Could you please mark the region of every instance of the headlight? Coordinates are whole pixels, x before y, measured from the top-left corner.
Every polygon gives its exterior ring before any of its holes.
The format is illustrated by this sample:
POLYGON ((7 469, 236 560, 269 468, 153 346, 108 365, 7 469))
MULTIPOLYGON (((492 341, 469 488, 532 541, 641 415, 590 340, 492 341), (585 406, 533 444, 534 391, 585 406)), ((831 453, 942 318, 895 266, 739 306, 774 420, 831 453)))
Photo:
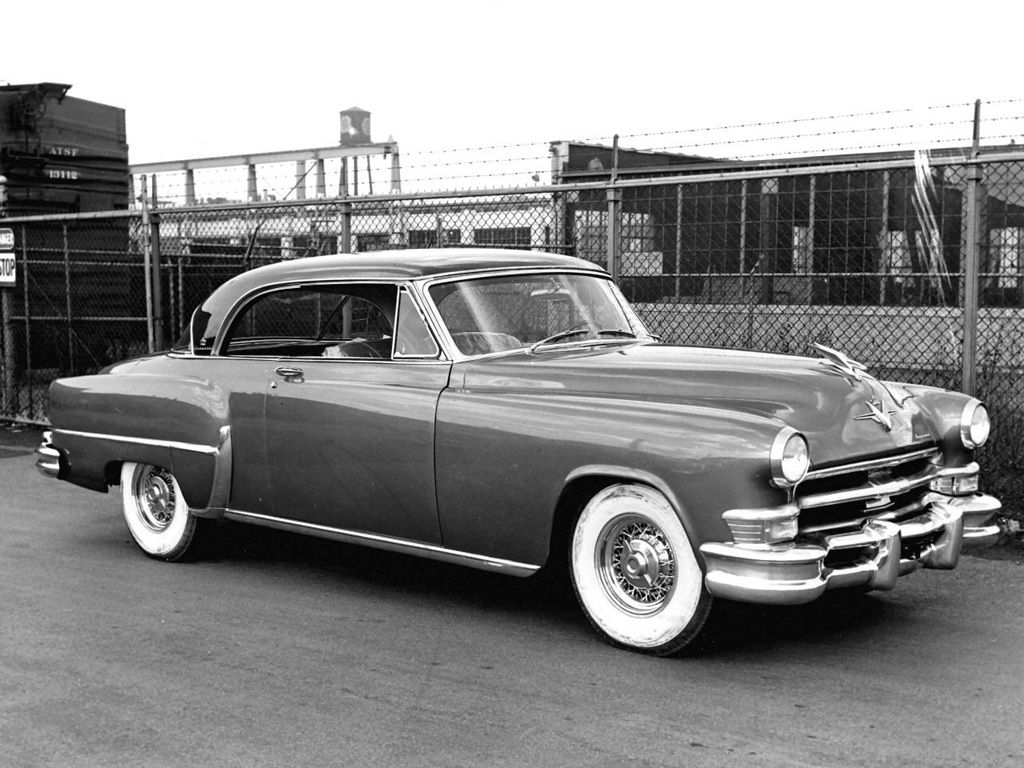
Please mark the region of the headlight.
POLYGON ((808 471, 810 463, 807 443, 804 437, 794 429, 787 427, 779 432, 772 446, 769 457, 772 483, 780 488, 788 488, 794 486, 802 480, 808 471))
POLYGON ((962 413, 960 425, 960 434, 963 445, 969 449, 979 448, 987 441, 990 430, 990 422, 987 410, 981 402, 972 398, 965 407, 962 413))

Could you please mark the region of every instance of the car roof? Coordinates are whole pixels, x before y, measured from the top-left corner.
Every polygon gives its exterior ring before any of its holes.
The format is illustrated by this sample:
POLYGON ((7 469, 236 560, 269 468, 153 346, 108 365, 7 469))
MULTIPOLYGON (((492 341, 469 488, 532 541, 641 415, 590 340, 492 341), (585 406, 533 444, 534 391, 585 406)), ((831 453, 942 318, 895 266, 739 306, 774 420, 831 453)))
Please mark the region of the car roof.
POLYGON ((338 254, 286 260, 245 272, 231 279, 215 290, 203 304, 202 309, 207 315, 203 337, 208 338, 217 332, 226 314, 240 298, 264 286, 285 284, 293 282, 314 282, 331 280, 404 281, 448 275, 467 275, 492 271, 527 269, 547 269, 582 270, 604 273, 599 265, 578 258, 538 251, 482 248, 439 248, 390 250, 351 254, 338 254))
POLYGON ((577 258, 529 250, 474 248, 439 248, 435 249, 404 249, 308 257, 280 262, 246 273, 262 280, 321 279, 336 277, 357 277, 399 279, 413 279, 453 273, 531 267, 544 267, 600 270, 600 266, 577 258))

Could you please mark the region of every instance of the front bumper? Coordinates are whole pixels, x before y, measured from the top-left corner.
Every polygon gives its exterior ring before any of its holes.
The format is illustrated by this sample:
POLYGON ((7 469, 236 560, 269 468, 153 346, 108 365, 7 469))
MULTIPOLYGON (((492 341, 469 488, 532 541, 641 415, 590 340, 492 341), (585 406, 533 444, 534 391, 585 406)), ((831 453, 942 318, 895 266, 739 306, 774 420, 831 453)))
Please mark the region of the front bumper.
POLYGON ((881 520, 869 520, 857 531, 814 537, 811 541, 758 548, 730 543, 706 543, 699 548, 706 561, 706 586, 712 595, 735 600, 765 604, 788 605, 810 602, 830 589, 846 587, 886 590, 893 588, 898 577, 920 568, 951 569, 956 567, 962 548, 979 548, 996 542, 1000 528, 991 520, 1001 507, 999 500, 984 494, 950 498, 932 493, 922 514, 899 523, 881 520))

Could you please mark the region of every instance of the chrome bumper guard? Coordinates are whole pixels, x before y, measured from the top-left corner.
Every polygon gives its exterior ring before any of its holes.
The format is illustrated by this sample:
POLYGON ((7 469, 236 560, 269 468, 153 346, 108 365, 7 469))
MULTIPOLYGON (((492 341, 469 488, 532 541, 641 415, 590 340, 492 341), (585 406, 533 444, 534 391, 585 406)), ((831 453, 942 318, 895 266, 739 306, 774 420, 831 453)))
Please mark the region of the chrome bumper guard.
POLYGON ((61 470, 61 454, 52 444, 52 431, 45 431, 43 434, 43 439, 40 445, 35 449, 36 461, 36 466, 39 471, 46 476, 55 478, 59 477, 61 470))
POLYGON ((883 590, 894 589, 897 578, 920 568, 951 569, 957 565, 962 548, 979 548, 995 542, 1000 530, 990 519, 1001 507, 999 500, 985 494, 957 497, 930 494, 924 513, 900 523, 871 519, 857 531, 816 537, 813 543, 781 544, 758 548, 718 542, 704 544, 699 548, 706 561, 706 586, 713 596, 740 601, 779 605, 792 605, 813 601, 830 589, 849 587, 883 590), (839 564, 833 567, 825 563, 834 554, 839 564))

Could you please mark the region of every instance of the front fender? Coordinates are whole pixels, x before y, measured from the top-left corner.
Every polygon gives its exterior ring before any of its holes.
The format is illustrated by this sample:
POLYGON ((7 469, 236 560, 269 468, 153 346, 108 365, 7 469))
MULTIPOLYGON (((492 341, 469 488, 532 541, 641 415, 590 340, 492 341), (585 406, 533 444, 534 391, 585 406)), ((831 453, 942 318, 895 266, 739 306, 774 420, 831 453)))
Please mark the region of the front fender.
POLYGON ((567 483, 590 475, 640 481, 662 490, 680 513, 696 544, 729 536, 720 513, 729 508, 778 504, 785 496, 769 484, 768 450, 782 423, 772 418, 694 405, 566 395, 455 391, 447 390, 439 401, 436 438, 438 504, 445 547, 529 563, 542 564, 547 558, 556 506, 567 483))

